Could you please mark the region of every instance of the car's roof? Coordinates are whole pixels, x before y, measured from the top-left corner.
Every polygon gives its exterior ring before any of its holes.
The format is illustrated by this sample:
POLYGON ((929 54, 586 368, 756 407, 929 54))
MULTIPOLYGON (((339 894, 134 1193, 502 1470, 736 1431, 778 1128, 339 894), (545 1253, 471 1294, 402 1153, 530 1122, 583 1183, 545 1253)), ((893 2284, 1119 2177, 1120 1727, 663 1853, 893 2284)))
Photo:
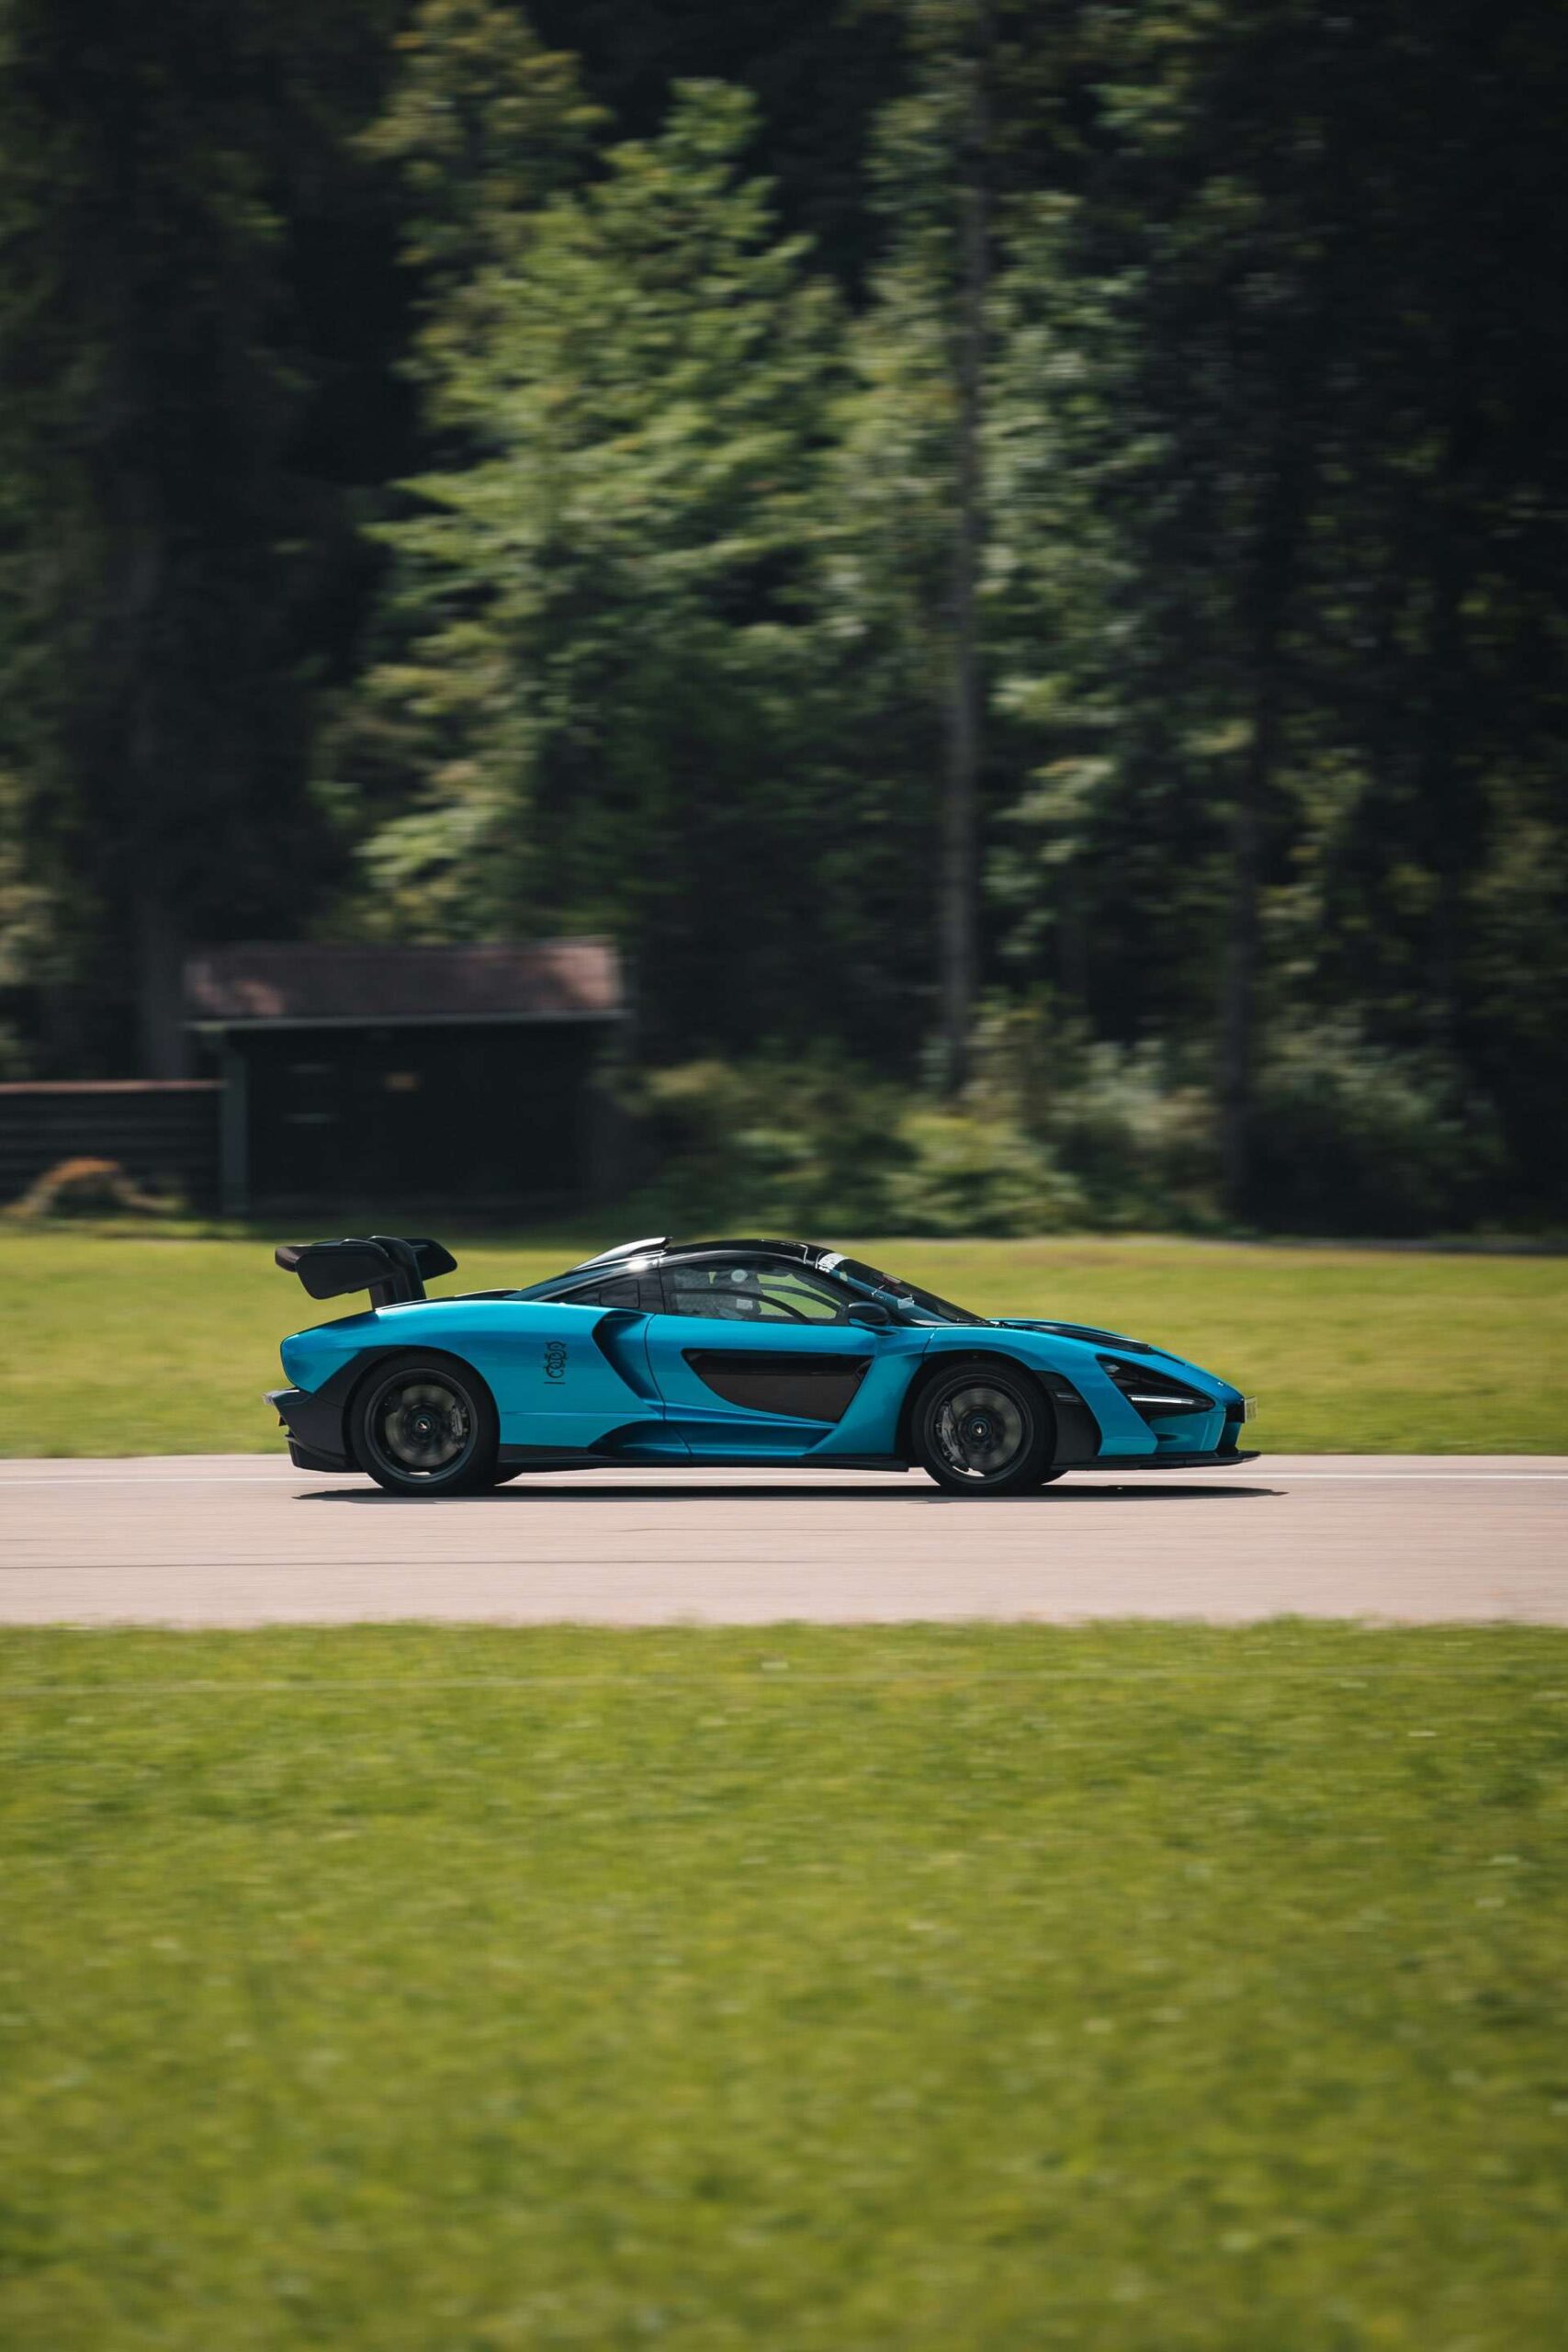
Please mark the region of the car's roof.
POLYGON ((829 1253, 823 1245, 796 1240, 753 1238, 743 1238, 670 1244, 663 1254, 666 1258, 679 1259, 735 1252, 755 1252, 810 1261, 829 1253))
POLYGON ((594 1255, 514 1295, 531 1296, 558 1290, 562 1284, 579 1284, 613 1277, 618 1272, 643 1271, 653 1266, 738 1255, 762 1255, 816 1265, 824 1260, 837 1262, 836 1254, 822 1245, 790 1239, 754 1238, 733 1238, 679 1242, 665 1237, 652 1237, 594 1255))
POLYGON ((698 1241, 675 1241, 667 1237, 657 1237, 639 1242, 621 1245, 563 1271, 567 1273, 585 1273, 602 1269, 608 1273, 633 1258, 640 1264, 663 1262, 740 1252, 760 1253, 810 1261, 832 1253, 823 1245, 798 1240, 751 1237, 710 1238, 698 1241))

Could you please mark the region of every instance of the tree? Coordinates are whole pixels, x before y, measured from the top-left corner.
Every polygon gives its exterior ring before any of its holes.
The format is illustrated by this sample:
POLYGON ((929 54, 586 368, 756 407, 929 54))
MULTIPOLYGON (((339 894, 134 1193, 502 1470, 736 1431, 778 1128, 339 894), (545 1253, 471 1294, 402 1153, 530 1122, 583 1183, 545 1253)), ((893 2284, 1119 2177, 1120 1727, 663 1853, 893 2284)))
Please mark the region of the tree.
POLYGON ((0 290, 3 462, 22 494, 17 553, 7 571, 15 666, 27 693, 15 751, 27 793, 32 859, 55 890, 62 951, 103 1017, 80 1049, 118 1058, 128 1050, 116 1004, 134 1003, 135 1057, 143 1071, 166 1076, 183 1066, 178 967, 190 932, 271 921, 292 895, 311 829, 304 795, 307 702, 294 618, 310 583, 305 551, 321 535, 320 500, 292 460, 291 437, 305 407, 283 206, 288 189, 331 174, 343 124, 334 97, 383 43, 391 0, 265 0, 214 12, 186 0, 136 13, 85 0, 6 0, 0 11, 0 290))
POLYGON ((525 929, 543 920, 615 929, 641 960, 646 1020, 667 1046, 738 1037, 737 1021, 802 1030, 821 983, 801 977, 792 925, 833 923, 833 904, 813 887, 827 812, 814 795, 809 738, 814 684, 799 590, 815 447, 822 433, 835 300, 808 276, 803 243, 772 236, 767 189, 739 168, 756 118, 741 93, 696 84, 680 91, 662 135, 610 149, 602 176, 570 193, 499 208, 484 228, 489 258, 437 293, 423 338, 432 419, 458 434, 454 463, 411 484, 421 510, 386 530, 401 560, 389 629, 399 650, 379 666, 337 758, 349 771, 396 729, 406 779, 401 804, 373 831, 362 853, 380 920, 412 929, 525 929))
POLYGON ((1179 1091, 1194 1192, 1215 1117, 1235 1217, 1333 1216, 1336 1169, 1400 1217, 1472 1213, 1504 1135, 1515 1201, 1550 1206, 1568 1137, 1564 624, 1558 538, 1568 501, 1568 217, 1556 200, 1568 20, 1550 1, 1407 0, 1348 14, 1319 2, 859 0, 855 6, 536 0, 241 0, 219 18, 184 0, 139 17, 97 0, 0 0, 0 988, 49 1066, 176 1068, 182 940, 327 923, 394 937, 609 928, 637 960, 648 1055, 819 1046, 1005 1107, 1000 1037, 1036 1131, 1055 1147, 1073 1086, 1179 1091), (716 62, 752 92, 683 71, 716 62))
POLYGON ((984 698, 976 596, 987 526, 982 454, 991 256, 992 87, 996 42, 992 0, 918 0, 907 17, 913 63, 913 90, 885 109, 879 172, 884 209, 893 222, 892 250, 879 284, 883 309, 905 311, 922 298, 942 320, 939 337, 920 336, 916 349, 938 359, 938 401, 946 413, 943 445, 935 451, 949 531, 940 639, 943 753, 935 918, 943 1086, 959 1095, 967 1082, 977 981, 977 811, 984 698))
MULTIPOLYGON (((980 980, 993 962, 982 873, 994 842, 987 749, 998 678, 994 633, 1005 602, 1015 535, 994 493, 1003 434, 1018 435, 1026 404, 1014 396, 1005 426, 993 412, 998 379, 1007 370, 1001 286, 1029 191, 1069 168, 1064 98, 1077 61, 1074 40, 1016 0, 899 0, 909 88, 886 105, 877 121, 873 183, 886 244, 869 280, 870 301, 851 327, 850 356, 859 384, 845 414, 844 490, 838 503, 840 582, 856 580, 868 624, 904 639, 902 698, 918 725, 905 791, 912 830, 930 841, 937 1067, 949 1095, 966 1087, 980 980)), ((1051 430, 1037 395, 1029 408, 1029 427, 1046 439, 1051 430)))

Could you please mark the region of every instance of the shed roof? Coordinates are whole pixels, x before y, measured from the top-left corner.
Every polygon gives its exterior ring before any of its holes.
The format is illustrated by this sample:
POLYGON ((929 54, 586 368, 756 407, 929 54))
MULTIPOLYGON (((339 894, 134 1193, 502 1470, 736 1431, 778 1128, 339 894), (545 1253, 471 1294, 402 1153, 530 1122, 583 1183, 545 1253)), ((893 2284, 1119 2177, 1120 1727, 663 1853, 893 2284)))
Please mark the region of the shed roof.
POLYGON ((262 1025, 363 1025, 412 1023, 521 1022, 610 1019, 624 1012, 624 992, 618 955, 607 939, 547 940, 532 944, 343 945, 263 942, 199 950, 184 966, 184 996, 187 1024, 209 1028, 262 1025))

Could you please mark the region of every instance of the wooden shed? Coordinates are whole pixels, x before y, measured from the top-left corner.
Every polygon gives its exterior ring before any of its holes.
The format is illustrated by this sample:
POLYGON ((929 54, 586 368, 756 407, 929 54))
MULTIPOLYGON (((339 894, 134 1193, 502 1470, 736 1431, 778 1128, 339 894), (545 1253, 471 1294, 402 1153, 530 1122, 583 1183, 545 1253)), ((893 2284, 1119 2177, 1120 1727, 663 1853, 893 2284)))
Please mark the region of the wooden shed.
POLYGON ((212 948, 193 956, 185 967, 185 1016, 221 1080, 220 1190, 227 1211, 299 1204, 371 1210, 380 1204, 525 1210, 566 1205, 615 1187, 615 1119, 604 1079, 626 1007, 618 955, 604 939, 570 939, 519 945, 359 946, 265 943, 212 948))

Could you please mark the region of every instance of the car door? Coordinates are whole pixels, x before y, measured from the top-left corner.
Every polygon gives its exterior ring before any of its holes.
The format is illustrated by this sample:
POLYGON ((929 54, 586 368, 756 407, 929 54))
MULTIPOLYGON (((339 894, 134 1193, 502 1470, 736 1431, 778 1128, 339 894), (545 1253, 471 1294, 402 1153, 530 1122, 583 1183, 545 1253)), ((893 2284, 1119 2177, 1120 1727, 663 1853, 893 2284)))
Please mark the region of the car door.
POLYGON ((712 1259, 667 1261, 661 1270, 663 1308, 648 1324, 649 1358, 672 1434, 679 1430, 695 1459, 800 1457, 829 1435, 853 1402, 874 1353, 874 1334, 845 1318, 855 1294, 798 1262, 728 1252, 712 1259))

